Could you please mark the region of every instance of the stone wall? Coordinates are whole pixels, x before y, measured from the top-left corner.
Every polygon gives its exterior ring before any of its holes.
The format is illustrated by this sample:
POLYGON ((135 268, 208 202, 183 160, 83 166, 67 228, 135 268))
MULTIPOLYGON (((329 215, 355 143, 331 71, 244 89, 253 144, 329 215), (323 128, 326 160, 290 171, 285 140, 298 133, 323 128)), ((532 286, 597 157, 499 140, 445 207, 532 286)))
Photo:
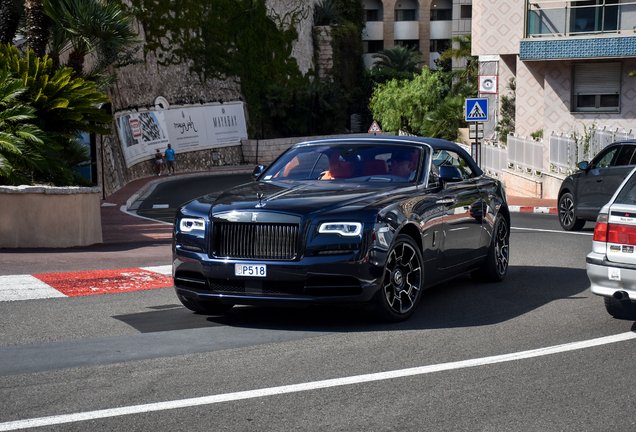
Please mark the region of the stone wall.
MULTIPOLYGON (((284 138, 263 140, 256 140, 250 139, 242 141, 243 162, 246 164, 255 164, 268 165, 279 155, 293 145, 302 142, 312 140, 346 137, 368 137, 370 134, 342 134, 338 135, 312 136, 284 138), (257 153, 258 146, 258 155, 257 153)), ((383 133, 379 135, 391 136, 391 133, 383 133)))
POLYGON ((99 188, 34 186, 0 186, 0 200, 2 207, 0 214, 0 248, 48 248, 85 246, 102 242, 102 233, 99 188))
MULTIPOLYGON (((227 101, 243 99, 240 86, 233 77, 223 80, 210 79, 202 83, 197 75, 190 73, 190 64, 174 65, 165 67, 158 64, 155 55, 151 53, 144 57, 142 48, 132 64, 111 71, 117 75, 117 80, 107 88, 107 93, 112 102, 112 110, 114 114, 139 107, 144 109, 155 108, 155 101, 160 95, 173 107, 212 102, 220 100, 227 101)), ((147 162, 141 162, 129 168, 126 167, 120 141, 113 123, 113 135, 97 137, 97 160, 98 182, 103 188, 103 197, 107 196, 117 191, 131 181, 156 174, 150 154, 147 162)), ((301 11, 304 18, 296 27, 299 37, 293 44, 292 55, 297 61, 300 69, 304 74, 314 67, 313 22, 313 6, 319 0, 268 0, 267 5, 271 12, 270 14, 277 23, 286 23, 286 14, 295 9, 301 11)), ((177 156, 178 169, 193 171, 205 170, 214 165, 235 165, 243 162, 241 147, 235 144, 224 147, 179 154, 177 156)), ((135 29, 142 41, 144 37, 143 28, 136 22, 135 29)))

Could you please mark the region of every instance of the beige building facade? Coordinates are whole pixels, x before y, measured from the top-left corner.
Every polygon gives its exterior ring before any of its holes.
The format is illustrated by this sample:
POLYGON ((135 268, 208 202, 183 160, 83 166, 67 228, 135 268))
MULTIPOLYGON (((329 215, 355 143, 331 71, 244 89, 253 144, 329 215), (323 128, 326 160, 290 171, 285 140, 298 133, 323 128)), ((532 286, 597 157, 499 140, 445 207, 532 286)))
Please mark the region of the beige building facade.
POLYGON ((516 133, 520 136, 527 136, 542 129, 545 137, 552 132, 567 134, 582 133, 592 125, 623 131, 636 130, 636 79, 628 75, 636 69, 636 2, 619 0, 569 0, 565 1, 491 0, 473 0, 472 35, 472 54, 480 56, 480 75, 497 75, 497 94, 482 95, 489 98, 491 119, 485 127, 485 137, 498 141, 494 130, 499 115, 498 108, 501 95, 511 94, 507 86, 511 77, 516 80, 516 133))

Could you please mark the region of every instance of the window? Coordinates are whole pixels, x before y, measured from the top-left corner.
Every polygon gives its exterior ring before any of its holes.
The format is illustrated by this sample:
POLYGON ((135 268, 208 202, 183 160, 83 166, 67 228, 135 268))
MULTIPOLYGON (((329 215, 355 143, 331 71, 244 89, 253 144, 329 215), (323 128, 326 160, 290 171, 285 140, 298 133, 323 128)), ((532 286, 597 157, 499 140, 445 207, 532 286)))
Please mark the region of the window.
POLYGON ((366 20, 367 22, 380 21, 379 14, 379 10, 375 9, 370 10, 369 8, 367 11, 366 9, 366 20))
POLYGON ((472 5, 461 5, 460 12, 460 18, 463 19, 472 19, 472 5))
POLYGON ((431 53, 436 52, 440 54, 441 54, 445 51, 451 47, 450 40, 451 39, 431 39, 430 42, 430 51, 431 53))
POLYGON ((382 40, 371 40, 367 41, 363 41, 363 49, 365 54, 370 54, 377 53, 383 50, 384 48, 384 41, 382 40))
POLYGON ((453 151, 447 150, 436 150, 433 154, 433 159, 432 163, 434 167, 444 166, 452 166, 458 168, 462 174, 463 178, 467 179, 471 178, 475 176, 475 174, 471 168, 469 163, 460 155, 453 151))
POLYGON ((395 20, 396 22, 401 21, 416 21, 416 10, 414 9, 410 9, 406 10, 395 10, 395 20))
POLYGON ((415 51, 419 51, 419 40, 395 40, 395 45, 414 49, 415 51))
POLYGON ((623 145, 618 155, 614 166, 620 166, 631 165, 636 164, 636 158, 634 158, 634 153, 636 149, 636 146, 632 145, 623 145))
POLYGON ((595 32, 616 31, 618 27, 619 17, 618 19, 619 11, 618 0, 580 0, 572 3, 570 17, 570 33, 588 33, 595 32))
POLYGON ((621 63, 613 62, 615 63, 582 63, 573 65, 573 83, 572 112, 620 112, 621 70, 621 63))
POLYGON ((591 168, 593 169, 606 168, 610 166, 613 159, 620 147, 613 147, 610 149, 608 149, 596 156, 591 164, 591 168))
POLYGON ((430 20, 433 21, 452 21, 452 9, 431 9, 431 15, 430 20))

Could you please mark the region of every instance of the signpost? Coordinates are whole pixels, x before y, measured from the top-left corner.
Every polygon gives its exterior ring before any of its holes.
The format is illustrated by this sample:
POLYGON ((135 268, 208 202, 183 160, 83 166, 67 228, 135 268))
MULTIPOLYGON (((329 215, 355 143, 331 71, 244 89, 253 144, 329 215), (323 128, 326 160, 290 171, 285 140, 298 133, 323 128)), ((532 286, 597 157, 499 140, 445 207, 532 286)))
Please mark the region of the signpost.
MULTIPOLYGON (((475 140, 471 147, 471 154, 478 166, 481 166, 481 147, 480 138, 483 138, 483 127, 482 122, 488 121, 488 98, 467 98, 465 102, 465 121, 470 122, 474 122, 474 138, 475 140)), ((473 132, 473 125, 471 125, 469 134, 470 138, 473 138, 472 134, 473 132)))

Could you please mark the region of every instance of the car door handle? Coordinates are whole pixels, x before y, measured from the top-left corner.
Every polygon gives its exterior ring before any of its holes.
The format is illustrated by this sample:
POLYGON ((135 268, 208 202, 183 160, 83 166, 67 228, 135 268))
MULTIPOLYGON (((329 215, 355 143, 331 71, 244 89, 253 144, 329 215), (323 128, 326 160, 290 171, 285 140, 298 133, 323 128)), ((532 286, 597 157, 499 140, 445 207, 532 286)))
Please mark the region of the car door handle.
POLYGON ((598 178, 600 179, 595 180, 600 183, 601 182, 603 181, 603 178, 598 178))

